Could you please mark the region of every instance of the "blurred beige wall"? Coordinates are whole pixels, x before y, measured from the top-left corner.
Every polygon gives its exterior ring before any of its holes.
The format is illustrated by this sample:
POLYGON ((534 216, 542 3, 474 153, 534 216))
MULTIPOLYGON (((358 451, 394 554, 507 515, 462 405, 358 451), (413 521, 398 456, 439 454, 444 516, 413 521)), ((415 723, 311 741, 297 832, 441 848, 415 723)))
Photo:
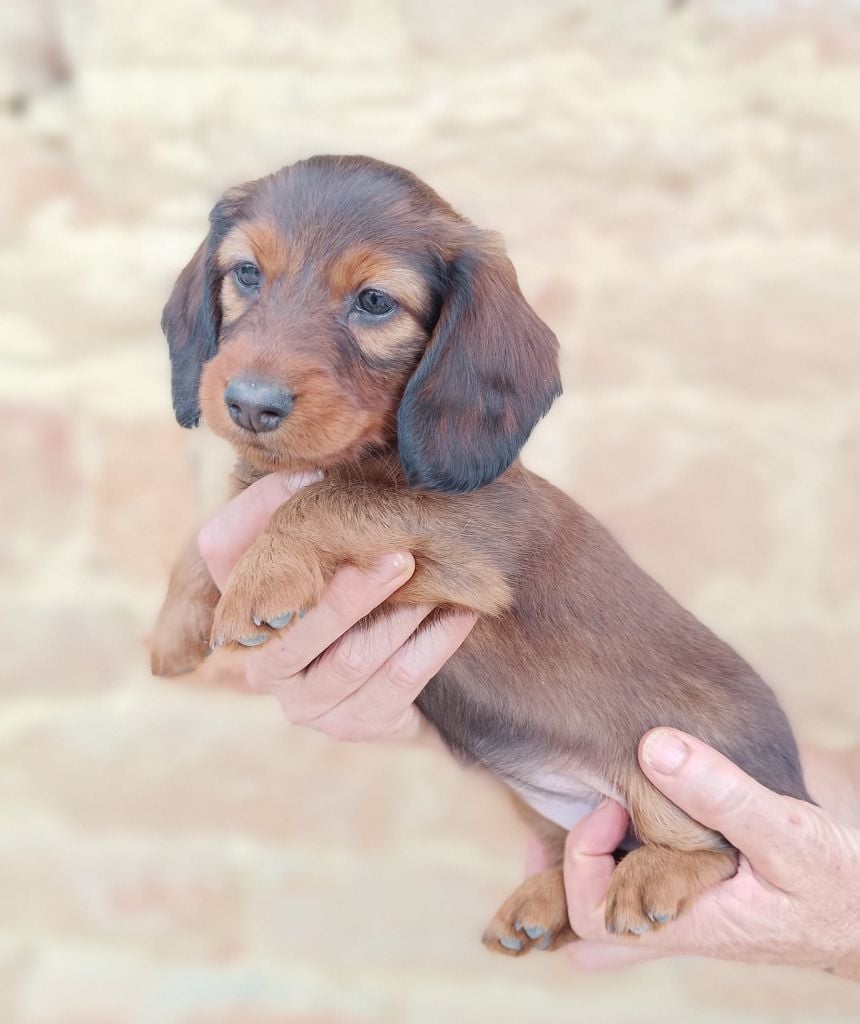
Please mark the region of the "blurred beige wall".
POLYGON ((366 152, 411 167, 479 224, 504 233, 527 295, 561 338, 566 394, 532 440, 526 459, 607 522, 642 565, 757 665, 781 697, 801 738, 838 746, 860 741, 860 295, 860 4, 855 0, 452 2, 5 0, 0 11, 0 319, 3 482, 2 629, 6 633, 0 690, 0 1021, 16 1024, 247 1024, 560 1020, 666 1022, 849 1022, 860 1012, 856 987, 800 972, 678 961, 617 976, 574 976, 563 959, 495 960, 477 942, 484 923, 521 874, 523 834, 495 786, 422 752, 343 746, 283 725, 275 706, 236 692, 236 668, 212 658, 201 678, 169 685, 149 678, 144 644, 174 552, 220 495, 227 452, 173 423, 159 313, 175 274, 203 235, 207 211, 222 188, 315 152, 366 152))

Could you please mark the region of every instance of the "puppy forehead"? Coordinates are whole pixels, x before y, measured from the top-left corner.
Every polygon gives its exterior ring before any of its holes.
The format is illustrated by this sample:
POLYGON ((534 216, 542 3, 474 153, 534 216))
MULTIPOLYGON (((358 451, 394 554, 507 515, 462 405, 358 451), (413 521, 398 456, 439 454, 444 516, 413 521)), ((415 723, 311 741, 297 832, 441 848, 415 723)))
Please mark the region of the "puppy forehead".
POLYGON ((225 210, 225 230, 216 255, 222 272, 246 260, 257 263, 267 277, 325 274, 332 291, 342 293, 371 284, 389 288, 403 302, 420 309, 436 287, 440 264, 447 259, 452 222, 458 216, 422 182, 407 172, 364 158, 312 158, 238 189, 225 210))
POLYGON ((458 219, 454 211, 422 182, 408 172, 366 158, 314 158, 285 168, 257 182, 249 203, 255 216, 279 227, 283 235, 301 244, 308 255, 320 258, 351 245, 370 244, 390 252, 417 253, 444 248, 452 221, 458 219))

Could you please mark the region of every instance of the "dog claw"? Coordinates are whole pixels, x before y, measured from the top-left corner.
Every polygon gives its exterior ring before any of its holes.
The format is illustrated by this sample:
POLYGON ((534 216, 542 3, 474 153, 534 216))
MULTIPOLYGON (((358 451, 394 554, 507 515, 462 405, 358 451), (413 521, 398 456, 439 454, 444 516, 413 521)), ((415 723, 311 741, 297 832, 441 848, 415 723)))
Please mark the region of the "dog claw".
POLYGON ((630 934, 639 936, 644 934, 651 930, 650 925, 643 923, 641 924, 629 926, 628 931, 630 934))
POLYGON ((672 915, 668 913, 656 914, 650 911, 647 911, 648 918, 653 922, 659 924, 664 924, 671 920, 672 915))
POLYGON ((530 940, 535 940, 544 935, 545 929, 539 926, 535 926, 531 927, 525 927, 523 930, 530 940))
POLYGON ((279 616, 268 620, 267 619, 267 624, 272 628, 277 630, 285 627, 293 618, 293 612, 287 612, 279 616))
POLYGON ((239 638, 238 642, 242 645, 248 647, 254 647, 265 643, 268 638, 268 634, 258 634, 239 638))
POLYGON ((498 939, 500 945, 509 950, 517 952, 522 950, 523 944, 521 940, 514 938, 503 937, 498 939))

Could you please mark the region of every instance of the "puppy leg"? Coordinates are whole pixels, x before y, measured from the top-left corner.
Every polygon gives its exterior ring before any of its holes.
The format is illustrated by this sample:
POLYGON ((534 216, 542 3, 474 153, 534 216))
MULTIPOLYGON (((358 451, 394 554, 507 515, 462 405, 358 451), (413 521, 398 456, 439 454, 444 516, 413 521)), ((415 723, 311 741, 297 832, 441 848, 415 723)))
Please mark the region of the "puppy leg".
POLYGON ((172 677, 192 671, 203 659, 208 652, 213 616, 220 594, 199 554, 195 536, 188 543, 171 574, 168 590, 154 629, 151 650, 151 668, 154 675, 172 677))
POLYGON ((622 859, 614 872, 606 902, 606 926, 610 933, 624 936, 644 934, 675 919, 687 905, 705 890, 734 875, 737 869, 737 855, 734 850, 718 851, 707 850, 691 851, 646 845, 634 850, 622 859))
POLYGON ((348 562, 367 569, 386 551, 407 550, 414 554, 417 568, 413 576, 392 598, 393 602, 466 608, 493 615, 504 609, 511 599, 510 586, 485 554, 453 531, 443 512, 432 515, 411 496, 365 487, 352 489, 323 482, 306 487, 277 510, 263 532, 235 566, 214 615, 213 643, 255 646, 266 641, 273 632, 292 626, 301 612, 316 605, 337 568, 348 562))
POLYGON ((554 950, 572 941, 576 938, 569 924, 562 869, 566 831, 538 814, 515 796, 519 813, 531 826, 543 845, 547 863, 551 866, 525 880, 505 902, 490 922, 483 936, 483 942, 490 951, 510 956, 521 956, 533 949, 554 950))
POLYGON ((631 816, 637 836, 644 844, 623 858, 614 872, 606 900, 606 925, 609 932, 618 935, 635 936, 660 927, 674 919, 702 892, 737 873, 738 852, 720 835, 695 822, 672 804, 638 773, 631 785, 629 795, 631 816))

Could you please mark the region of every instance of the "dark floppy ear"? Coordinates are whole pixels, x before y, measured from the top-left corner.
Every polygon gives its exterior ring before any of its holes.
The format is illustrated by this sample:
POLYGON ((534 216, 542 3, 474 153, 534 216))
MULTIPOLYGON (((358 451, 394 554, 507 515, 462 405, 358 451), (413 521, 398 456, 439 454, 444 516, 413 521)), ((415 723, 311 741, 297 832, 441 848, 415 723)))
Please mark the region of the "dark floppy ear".
POLYGON ((210 267, 210 235, 202 242, 189 262, 181 272, 163 312, 161 326, 167 338, 171 362, 172 392, 173 405, 177 421, 184 427, 197 426, 200 416, 198 390, 203 364, 215 354, 220 323, 220 310, 215 283, 211 280, 214 268, 210 267))
POLYGON ((171 358, 173 407, 178 421, 184 428, 198 425, 200 414, 198 391, 203 364, 215 355, 221 323, 220 291, 220 276, 216 263, 217 248, 237 218, 241 216, 258 183, 252 181, 227 190, 213 208, 209 215, 210 227, 209 233, 178 277, 162 315, 162 329, 167 338, 171 358))
POLYGON ((437 324, 419 363, 407 385, 398 410, 398 452, 410 487, 447 492, 467 492, 488 484, 507 469, 516 458, 532 430, 561 392, 557 339, 526 302, 519 289, 514 268, 500 248, 485 241, 460 255, 448 269, 448 285, 437 324))

